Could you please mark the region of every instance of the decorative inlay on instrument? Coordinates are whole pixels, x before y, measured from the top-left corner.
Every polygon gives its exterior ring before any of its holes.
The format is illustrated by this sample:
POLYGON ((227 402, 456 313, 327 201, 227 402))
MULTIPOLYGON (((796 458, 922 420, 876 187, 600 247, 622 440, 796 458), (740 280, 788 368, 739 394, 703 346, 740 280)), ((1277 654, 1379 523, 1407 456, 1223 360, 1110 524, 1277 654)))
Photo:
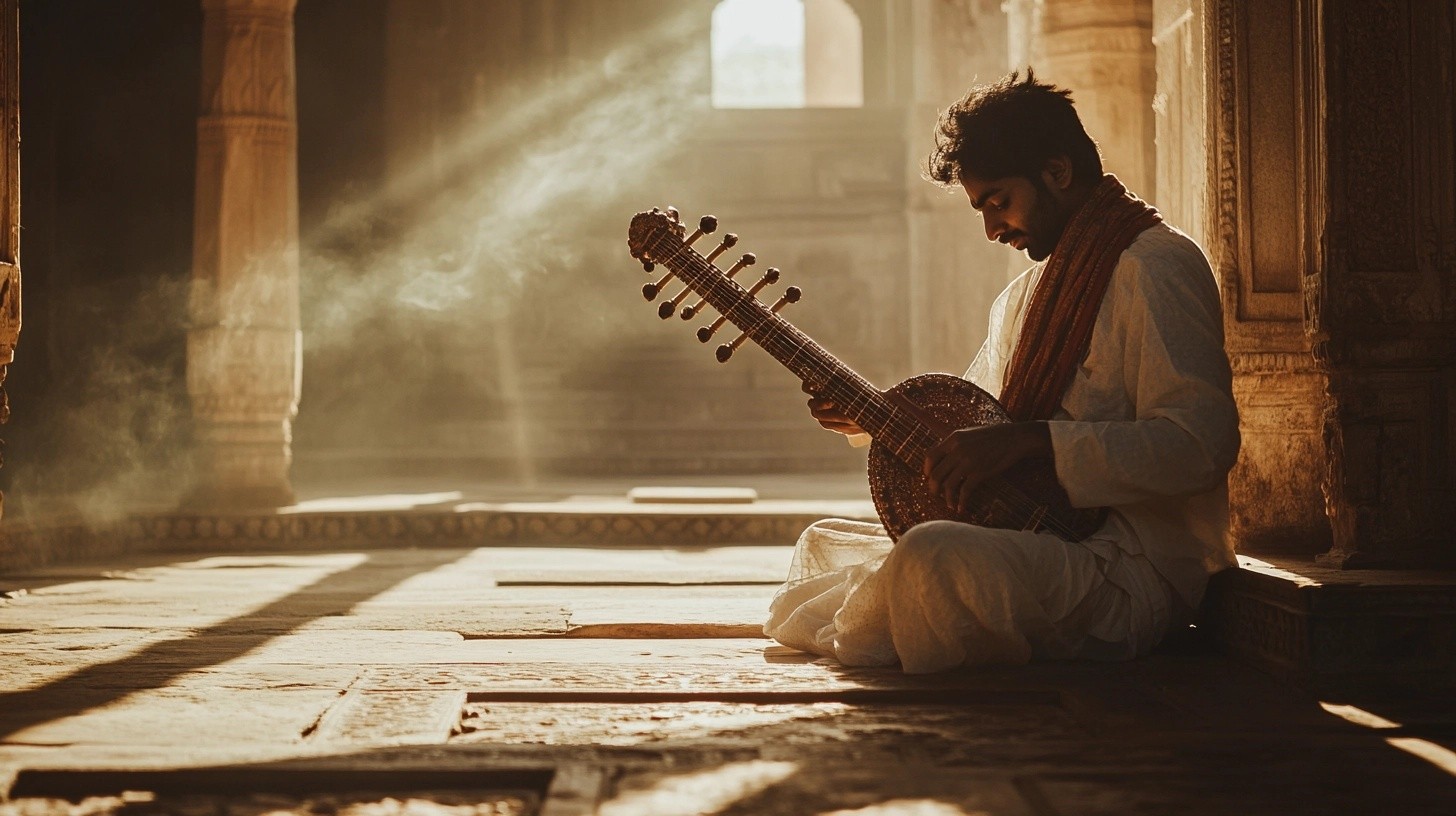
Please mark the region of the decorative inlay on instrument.
POLYGON ((692 245, 717 229, 717 218, 705 215, 690 236, 675 208, 635 214, 629 229, 628 248, 650 274, 661 264, 667 271, 641 290, 648 301, 655 301, 674 277, 686 285, 680 292, 659 304, 658 315, 665 320, 679 313, 688 321, 710 305, 722 315, 696 331, 699 342, 708 343, 725 323, 732 323, 742 334, 716 348, 717 360, 726 363, 745 340, 751 339, 819 394, 830 399, 873 438, 868 465, 872 499, 888 533, 894 539, 919 522, 945 519, 998 528, 1047 531, 1073 542, 1084 539, 1104 523, 1107 508, 1075 509, 1058 483, 1050 460, 1028 460, 987 481, 972 496, 966 511, 956 510, 928 488, 922 469, 927 451, 954 429, 1010 421, 997 399, 968 381, 948 374, 923 374, 882 392, 778 314, 787 304, 798 302, 802 291, 791 285, 770 307, 756 298, 761 290, 780 281, 781 271, 771 267, 746 290, 734 277, 757 261, 753 253, 745 253, 724 272, 713 263, 738 242, 731 232, 705 256, 692 245), (701 299, 683 308, 692 293, 701 299))

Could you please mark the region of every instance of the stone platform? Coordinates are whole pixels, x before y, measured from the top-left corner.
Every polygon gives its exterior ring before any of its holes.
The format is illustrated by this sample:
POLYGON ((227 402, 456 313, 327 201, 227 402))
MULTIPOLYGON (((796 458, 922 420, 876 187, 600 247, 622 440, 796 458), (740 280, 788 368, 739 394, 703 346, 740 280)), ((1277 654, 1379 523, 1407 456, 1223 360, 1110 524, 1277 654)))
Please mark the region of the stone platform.
POLYGON ((1213 576, 1201 616, 1209 634, 1229 652, 1289 684, 1318 693, 1376 690, 1386 693, 1456 693, 1456 572, 1383 570, 1342 570, 1319 566, 1311 559, 1272 556, 1256 557, 1240 556, 1241 568, 1213 576))
POLYGON ((8 518, 0 535, 0 573, 83 559, 150 552, 219 552, 237 549, 302 551, 343 547, 446 547, 533 544, 604 546, 655 544, 788 544, 811 522, 828 517, 877 520, 862 473, 777 476, 715 477, 657 477, 652 481, 601 478, 559 479, 542 485, 507 481, 443 482, 438 478, 337 480, 301 486, 298 504, 253 512, 210 512, 171 508, 138 508, 119 513, 52 512, 36 519, 8 518), (658 501, 633 501, 631 492, 654 484, 665 490, 646 493, 658 501), (758 500, 744 503, 733 490, 756 493, 758 500))

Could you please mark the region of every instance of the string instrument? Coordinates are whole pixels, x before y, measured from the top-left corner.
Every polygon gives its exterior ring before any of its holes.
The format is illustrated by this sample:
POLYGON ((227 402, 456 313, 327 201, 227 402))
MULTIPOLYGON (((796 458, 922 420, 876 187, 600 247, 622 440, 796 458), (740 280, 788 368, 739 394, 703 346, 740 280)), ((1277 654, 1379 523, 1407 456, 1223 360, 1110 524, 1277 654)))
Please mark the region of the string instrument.
POLYGON ((754 341, 822 397, 830 399, 873 438, 868 457, 868 476, 875 508, 892 540, 921 522, 944 519, 997 528, 1051 532, 1068 541, 1080 541, 1099 529, 1105 519, 1107 508, 1073 508, 1056 478, 1051 459, 1025 460, 973 491, 965 510, 950 507, 927 483, 922 469, 927 452, 952 430, 1011 421, 1004 408, 991 395, 965 379, 941 373, 922 374, 882 392, 790 323, 778 312, 801 299, 801 289, 790 286, 770 307, 756 298, 763 289, 780 281, 781 271, 771 267, 746 290, 734 277, 757 262, 753 253, 744 254, 725 271, 713 263, 738 242, 731 232, 705 256, 692 247, 699 239, 716 231, 718 219, 705 215, 690 236, 676 209, 656 209, 633 216, 628 235, 629 250, 650 275, 659 264, 667 271, 641 290, 648 301, 655 301, 675 276, 686 288, 659 304, 658 315, 665 320, 676 314, 689 321, 709 305, 722 315, 697 330, 698 341, 707 344, 726 323, 732 323, 742 334, 716 348, 717 361, 725 363, 748 338, 754 341), (692 293, 699 297, 694 304, 682 306, 692 293))

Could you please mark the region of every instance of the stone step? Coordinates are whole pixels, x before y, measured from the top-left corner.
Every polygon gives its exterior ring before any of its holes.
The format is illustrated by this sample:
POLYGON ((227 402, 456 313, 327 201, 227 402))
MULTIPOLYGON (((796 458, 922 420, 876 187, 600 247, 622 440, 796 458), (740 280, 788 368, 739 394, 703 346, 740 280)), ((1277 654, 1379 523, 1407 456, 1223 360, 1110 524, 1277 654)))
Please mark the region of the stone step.
POLYGON ((1225 650, 1292 685, 1321 695, 1357 692, 1456 692, 1456 572, 1381 570, 1343 570, 1321 567, 1307 560, 1270 556, 1259 558, 1240 555, 1240 567, 1213 576, 1203 605, 1200 628, 1206 628, 1225 650))

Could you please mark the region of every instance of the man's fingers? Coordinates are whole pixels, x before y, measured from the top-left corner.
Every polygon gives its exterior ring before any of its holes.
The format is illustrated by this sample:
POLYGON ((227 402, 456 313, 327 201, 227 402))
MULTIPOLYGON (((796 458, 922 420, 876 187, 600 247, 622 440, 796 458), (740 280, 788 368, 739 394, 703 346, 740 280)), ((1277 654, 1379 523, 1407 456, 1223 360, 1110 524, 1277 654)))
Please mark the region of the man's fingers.
POLYGON ((984 479, 976 475, 972 475, 962 482, 959 489, 956 504, 952 506, 963 513, 970 508, 972 496, 983 483, 984 479))
MULTIPOLYGON (((941 484, 945 483, 962 462, 962 458, 956 455, 950 450, 933 450, 927 457, 930 466, 929 475, 934 482, 941 484)), ((936 448, 942 448, 944 443, 936 448)))
POLYGON ((974 477, 973 467, 964 462, 959 462, 957 466, 949 470, 940 480, 943 488, 941 492, 946 504, 953 509, 958 507, 962 486, 974 477))

